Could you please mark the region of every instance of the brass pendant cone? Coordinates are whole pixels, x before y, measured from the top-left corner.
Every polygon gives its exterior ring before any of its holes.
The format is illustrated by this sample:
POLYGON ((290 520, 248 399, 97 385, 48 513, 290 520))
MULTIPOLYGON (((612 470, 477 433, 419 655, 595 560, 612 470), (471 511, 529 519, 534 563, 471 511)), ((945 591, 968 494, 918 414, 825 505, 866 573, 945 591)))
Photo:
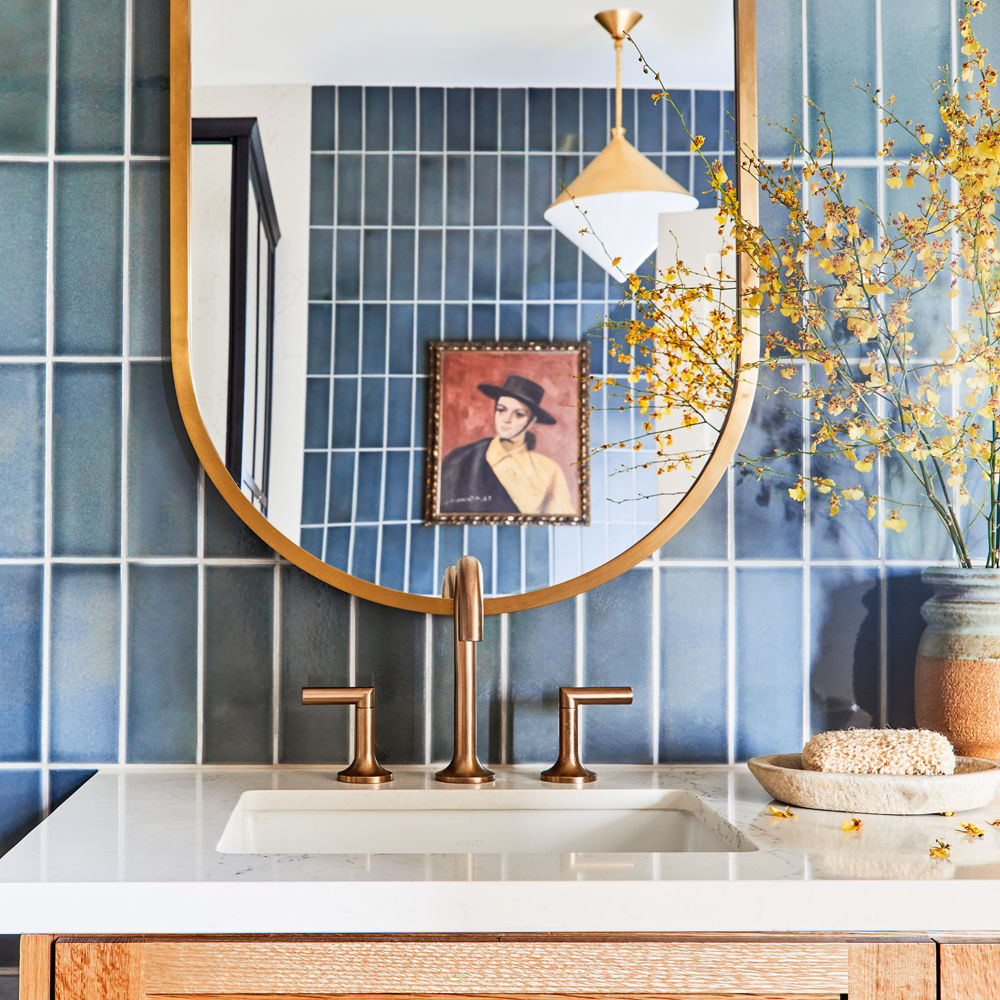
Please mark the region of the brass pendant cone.
POLYGON ((632 29, 641 19, 643 15, 639 12, 628 9, 610 9, 595 14, 595 19, 616 39, 620 39, 632 29))

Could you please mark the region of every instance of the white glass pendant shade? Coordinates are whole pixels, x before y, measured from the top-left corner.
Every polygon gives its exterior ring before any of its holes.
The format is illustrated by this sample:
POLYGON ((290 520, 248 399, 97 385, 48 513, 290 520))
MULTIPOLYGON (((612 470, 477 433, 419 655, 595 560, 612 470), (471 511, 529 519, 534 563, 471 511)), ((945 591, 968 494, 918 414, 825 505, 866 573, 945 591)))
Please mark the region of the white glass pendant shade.
POLYGON ((662 213, 697 209, 697 200, 672 178, 635 149, 621 134, 614 136, 605 148, 560 195, 544 214, 545 220, 569 239, 616 280, 636 270, 656 248, 658 235, 658 217, 662 213))

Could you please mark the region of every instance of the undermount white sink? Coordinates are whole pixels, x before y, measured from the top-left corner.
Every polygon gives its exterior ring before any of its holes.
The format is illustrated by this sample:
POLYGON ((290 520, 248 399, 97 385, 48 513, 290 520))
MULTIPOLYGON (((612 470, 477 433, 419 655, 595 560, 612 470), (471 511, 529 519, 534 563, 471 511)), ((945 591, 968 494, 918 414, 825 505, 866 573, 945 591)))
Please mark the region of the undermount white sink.
POLYGON ((216 847, 220 853, 259 854, 525 854, 725 852, 755 849, 726 821, 704 807, 696 796, 685 791, 549 788, 518 790, 450 787, 441 789, 399 790, 390 789, 264 790, 243 792, 216 847))

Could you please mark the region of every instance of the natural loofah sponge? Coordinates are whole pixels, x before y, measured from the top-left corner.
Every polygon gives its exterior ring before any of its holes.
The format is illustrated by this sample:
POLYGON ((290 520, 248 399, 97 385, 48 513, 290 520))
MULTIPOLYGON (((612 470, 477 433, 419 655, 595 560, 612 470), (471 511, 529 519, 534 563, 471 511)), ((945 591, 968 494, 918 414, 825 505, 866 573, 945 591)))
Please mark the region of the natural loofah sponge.
POLYGON ((948 739, 940 733, 918 729, 860 729, 825 732, 812 737, 802 750, 802 768, 816 771, 859 774, 914 775, 953 774, 955 769, 955 753, 948 739))

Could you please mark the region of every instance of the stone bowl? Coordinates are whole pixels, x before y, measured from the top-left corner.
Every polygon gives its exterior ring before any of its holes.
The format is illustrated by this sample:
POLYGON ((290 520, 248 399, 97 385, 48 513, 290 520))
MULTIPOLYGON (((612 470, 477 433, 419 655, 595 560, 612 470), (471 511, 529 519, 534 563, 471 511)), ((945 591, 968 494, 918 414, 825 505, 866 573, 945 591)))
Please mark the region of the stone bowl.
POLYGON ((761 756, 749 759, 747 766, 760 784, 776 801, 808 808, 856 813, 910 815, 961 811, 985 806, 1000 794, 1000 764, 977 758, 958 756, 954 775, 892 775, 835 773, 807 770, 802 767, 801 753, 761 756))

